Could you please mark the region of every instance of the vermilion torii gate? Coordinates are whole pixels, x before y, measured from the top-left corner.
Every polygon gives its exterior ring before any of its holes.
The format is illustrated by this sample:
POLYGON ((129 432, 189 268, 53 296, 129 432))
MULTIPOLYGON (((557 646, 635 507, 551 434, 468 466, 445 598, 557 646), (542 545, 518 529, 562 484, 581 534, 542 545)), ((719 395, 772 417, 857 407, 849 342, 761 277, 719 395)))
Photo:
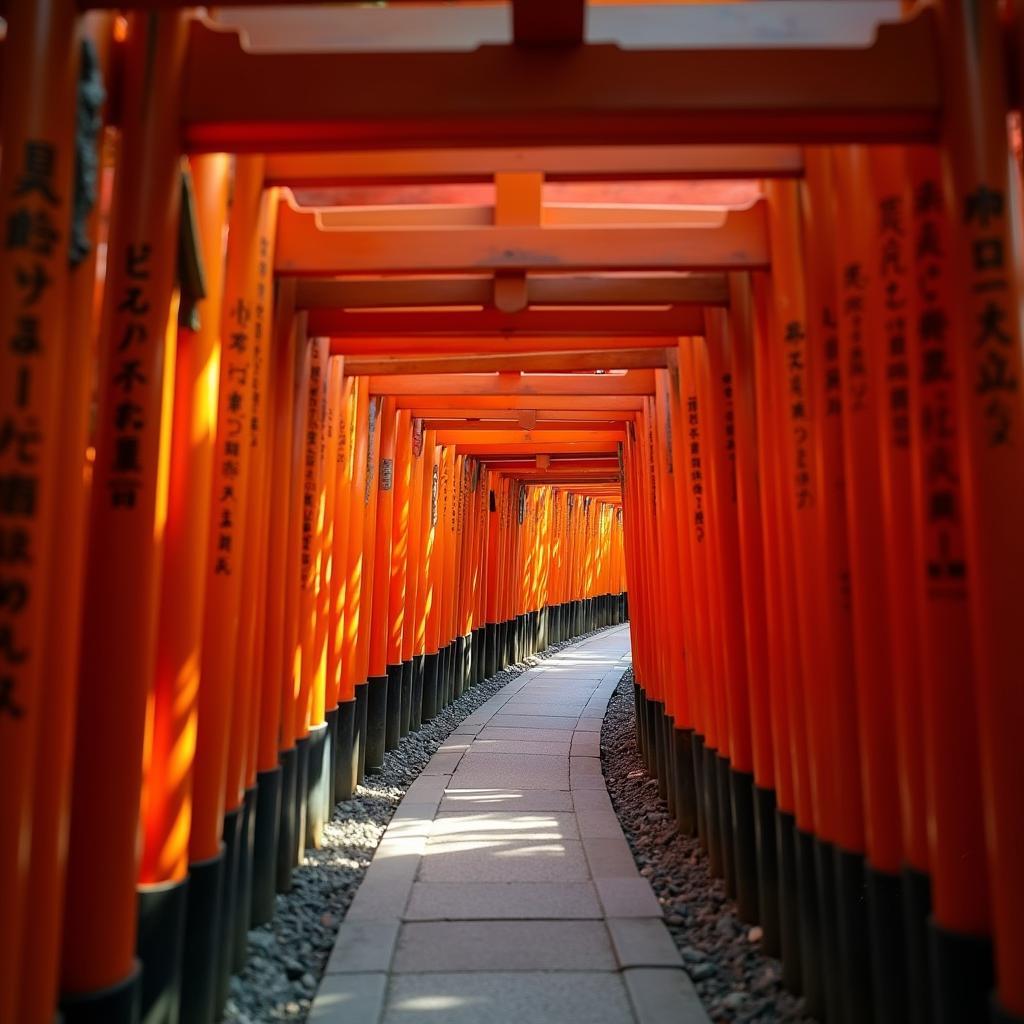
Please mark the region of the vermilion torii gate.
POLYGON ((520 0, 508 6, 273 7, 208 14, 165 0, 115 4, 7 0, 0 58, 0 720, 0 1022, 69 1021, 208 1021, 215 1015, 250 922, 264 920, 327 809, 411 729, 480 677, 537 645, 622 616, 628 588, 641 748, 682 828, 699 832, 712 862, 814 1013, 833 1022, 1024 1019, 1024 821, 1020 814, 1022 463, 1019 159, 1012 146, 1019 94, 1020 11, 986 2, 876 3, 594 5, 520 0), (685 204, 683 181, 726 197, 723 179, 759 183, 756 202, 685 204), (411 189, 492 187, 493 200, 408 202, 411 189), (627 190, 642 180, 677 183, 676 202, 639 204, 627 190), (330 199, 369 186, 390 196, 376 206, 330 199), (580 202, 581 181, 607 192, 580 202))

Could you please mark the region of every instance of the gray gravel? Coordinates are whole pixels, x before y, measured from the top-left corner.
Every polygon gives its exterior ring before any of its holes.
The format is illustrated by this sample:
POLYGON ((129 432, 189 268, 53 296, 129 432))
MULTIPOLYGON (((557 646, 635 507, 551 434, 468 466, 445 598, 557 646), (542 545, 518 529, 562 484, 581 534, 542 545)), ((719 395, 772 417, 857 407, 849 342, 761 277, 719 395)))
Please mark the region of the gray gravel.
POLYGON ((659 798, 657 782, 648 775, 636 746, 632 669, 626 672, 611 699, 601 732, 601 754, 603 771, 612 802, 641 874, 649 881, 663 909, 665 920, 713 1024, 756 1022, 760 1024, 816 1024, 803 1011, 801 1002, 782 987, 780 962, 759 952, 760 929, 742 923, 725 893, 724 882, 713 878, 697 839, 680 835, 664 801, 659 798))
POLYGON ((303 864, 294 870, 292 892, 277 896, 274 920, 249 932, 249 954, 245 970, 233 977, 224 1020, 236 1024, 268 1024, 279 1021, 305 1022, 338 930, 387 825, 407 789, 454 727, 516 676, 564 648, 594 633, 552 646, 476 685, 422 728, 404 738, 398 749, 385 755, 383 768, 358 787, 353 798, 337 805, 319 850, 307 850, 303 864))

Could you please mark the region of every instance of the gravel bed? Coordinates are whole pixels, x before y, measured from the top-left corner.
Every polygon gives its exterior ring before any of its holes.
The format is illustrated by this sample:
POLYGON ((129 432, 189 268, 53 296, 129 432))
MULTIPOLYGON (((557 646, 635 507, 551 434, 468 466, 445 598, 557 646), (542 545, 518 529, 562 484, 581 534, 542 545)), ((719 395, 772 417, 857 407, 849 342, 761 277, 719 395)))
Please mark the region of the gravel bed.
POLYGON ((391 817, 408 788, 455 726, 518 675, 564 648, 603 630, 552 646, 474 686, 419 730, 402 739, 399 748, 386 754, 383 767, 358 787, 353 799, 338 803, 326 828, 322 848, 307 850, 304 862, 293 871, 293 891, 277 895, 274 920, 249 932, 248 960, 242 972, 232 977, 224 1020, 233 1024, 269 1024, 276 1021, 305 1022, 339 928, 391 817))
POLYGON ((725 893, 724 882, 713 877, 697 839, 680 835, 664 801, 659 798, 657 781, 648 775, 636 746, 632 669, 626 672, 611 699, 601 732, 601 755, 603 771, 612 802, 641 874, 648 879, 663 909, 665 920, 713 1024, 749 1022, 760 1024, 816 1024, 803 1011, 801 1002, 782 987, 780 962, 759 952, 760 928, 743 924, 725 893))

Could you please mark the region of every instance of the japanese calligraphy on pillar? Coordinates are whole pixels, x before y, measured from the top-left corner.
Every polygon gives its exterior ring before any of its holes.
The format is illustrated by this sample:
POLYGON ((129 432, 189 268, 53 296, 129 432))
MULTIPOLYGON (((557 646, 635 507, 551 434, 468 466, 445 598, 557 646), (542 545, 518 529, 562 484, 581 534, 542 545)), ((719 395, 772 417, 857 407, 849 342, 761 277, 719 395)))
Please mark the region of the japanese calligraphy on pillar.
POLYGON ((885 373, 891 443, 897 448, 906 449, 910 445, 909 368, 907 359, 908 301, 907 287, 906 218, 903 197, 899 195, 883 196, 879 204, 879 238, 881 246, 879 272, 882 289, 883 331, 886 349, 885 373))
POLYGON ((918 351, 917 379, 919 400, 919 427, 925 465, 925 568, 929 597, 961 600, 965 599, 966 560, 963 535, 961 483, 958 460, 958 434, 951 353, 950 318, 946 305, 949 289, 943 282, 948 270, 948 223, 939 180, 926 178, 916 183, 913 200, 916 320, 915 326, 918 351))
POLYGON ((1006 446, 1020 439, 1013 436, 1017 408, 1019 383, 1014 371, 1014 333, 1010 325, 1010 317, 1020 316, 1019 310, 1009 310, 1010 285, 1004 239, 1011 236, 1006 221, 1007 213, 1005 195, 999 190, 981 185, 966 196, 962 215, 970 246, 969 265, 971 280, 973 333, 969 341, 973 348, 975 372, 973 390, 980 399, 987 427, 987 440, 990 447, 1006 446))
POLYGON ((698 409, 698 402, 696 394, 690 394, 687 399, 687 423, 689 443, 691 492, 693 499, 693 508, 695 532, 697 542, 702 544, 705 534, 705 518, 703 504, 704 487, 701 460, 700 433, 698 409))
POLYGON ((0 426, 0 613, 0 716, 16 720, 25 716, 20 690, 23 676, 33 652, 19 627, 32 602, 32 570, 39 536, 40 448, 44 442, 41 419, 42 387, 40 362, 43 354, 45 305, 56 275, 61 272, 57 262, 68 258, 57 219, 66 208, 66 199, 59 193, 56 180, 56 149, 49 141, 28 140, 21 154, 10 153, 10 159, 20 161, 9 197, 9 215, 4 230, 4 248, 12 257, 8 263, 13 275, 14 308, 4 312, 8 326, 6 364, 14 368, 11 376, 0 384, 5 390, 2 406, 7 411, 0 426))
POLYGON ((804 324, 799 321, 791 321, 785 325, 784 338, 785 377, 793 451, 793 482, 797 510, 804 510, 813 507, 813 498, 810 447, 810 419, 808 410, 807 361, 807 339, 804 324))
POLYGON ((839 416, 842 408, 842 385, 839 352, 838 325, 834 310, 825 304, 822 309, 821 327, 823 342, 823 356, 822 371, 824 375, 824 391, 825 405, 824 412, 827 417, 839 416))
POLYGON ((111 472, 108 483, 111 506, 129 511, 136 507, 138 491, 142 485, 141 436, 147 425, 143 404, 135 400, 139 390, 147 384, 144 349, 151 344, 146 317, 151 307, 148 291, 151 272, 151 245, 144 244, 128 244, 121 255, 125 282, 115 308, 119 321, 112 370, 111 384, 114 401, 110 403, 115 425, 111 472))
POLYGON ((269 262, 270 243, 266 233, 261 233, 258 240, 258 257, 255 296, 256 300, 252 320, 252 345, 253 379, 251 394, 251 448, 258 448, 261 442, 260 427, 264 397, 260 390, 261 382, 264 378, 263 366, 266 355, 267 285, 269 262))
POLYGON ((314 541, 319 511, 318 505, 319 471, 325 443, 323 427, 326 407, 326 368, 324 364, 325 347, 314 340, 310 345, 311 357, 308 390, 307 423, 303 478, 302 537, 301 551, 300 582, 304 589, 311 587, 315 578, 314 567, 314 541))
POLYGON ((240 540, 237 534, 237 520, 242 513, 241 502, 244 496, 240 486, 241 462, 246 420, 252 418, 252 353, 251 348, 252 308, 240 295, 227 312, 228 333, 223 347, 221 385, 226 392, 221 401, 221 414, 224 418, 224 430, 217 433, 222 437, 222 447, 219 453, 221 489, 218 499, 217 538, 214 573, 218 575, 229 575, 233 573, 240 540))
POLYGON ((438 519, 439 476, 439 468, 435 463, 432 468, 431 491, 430 523, 432 527, 436 527, 438 519))
POLYGON ((735 432, 735 416, 732 375, 727 370, 721 377, 723 409, 724 438, 727 462, 729 467, 729 476, 731 500, 735 503, 738 499, 736 472, 735 432))
POLYGON ((368 438, 366 472, 366 478, 364 496, 364 506, 368 506, 372 492, 372 486, 375 476, 376 461, 375 440, 375 431, 377 418, 379 414, 381 405, 383 400, 379 397, 371 397, 368 408, 368 438))
POLYGON ((862 265, 858 262, 851 262, 843 267, 841 286, 842 315, 847 328, 849 341, 848 362, 846 369, 847 398, 850 413, 864 412, 867 408, 869 385, 865 344, 865 326, 867 291, 867 280, 862 265))

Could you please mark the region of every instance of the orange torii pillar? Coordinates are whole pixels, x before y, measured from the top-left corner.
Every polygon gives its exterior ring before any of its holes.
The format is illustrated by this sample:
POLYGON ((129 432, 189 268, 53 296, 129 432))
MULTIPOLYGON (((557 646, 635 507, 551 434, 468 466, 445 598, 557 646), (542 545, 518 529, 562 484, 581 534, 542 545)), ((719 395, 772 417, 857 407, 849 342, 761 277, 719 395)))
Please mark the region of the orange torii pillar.
POLYGON ((299 708, 302 752, 299 773, 304 772, 300 812, 305 846, 318 846, 327 811, 329 764, 331 753, 329 745, 329 727, 325 719, 326 661, 326 611, 324 600, 328 588, 323 585, 323 560, 325 556, 326 500, 325 467, 328 390, 328 338, 311 339, 311 371, 307 427, 303 508, 302 641, 302 686, 299 708))
MULTIPOLYGON (((408 723, 411 710, 412 664, 406 665, 402 658, 402 646, 408 567, 412 470, 412 433, 411 410, 403 409, 397 413, 396 436, 389 488, 392 492, 391 534, 390 539, 391 554, 387 597, 385 670, 387 681, 387 706, 385 728, 385 750, 396 750, 403 735, 408 734, 408 723)), ((384 483, 385 466, 382 461, 382 487, 384 483)))
POLYGON ((271 379, 267 407, 267 461, 268 489, 265 618, 261 664, 258 684, 261 689, 257 757, 257 799, 254 845, 252 924, 264 924, 273 917, 278 877, 278 849, 284 775, 281 758, 280 734, 282 703, 281 679, 291 667, 285 648, 285 589, 291 497, 290 486, 297 341, 297 326, 294 311, 294 287, 282 282, 278 289, 274 311, 271 379))
MULTIPOLYGON (((964 503, 965 566, 973 645, 973 660, 986 844, 989 865, 996 991, 991 1015, 999 1023, 1024 1021, 1024 935, 1020 926, 1024 910, 1024 816, 1020 812, 1020 780, 1024 773, 1024 748, 1019 731, 1024 712, 1021 666, 1024 661, 1024 632, 1020 627, 1020 589, 1024 566, 1021 525, 1024 520, 1024 463, 1021 458, 1024 418, 1021 307, 1021 184, 1018 164, 1010 152, 1007 127, 1009 76, 1005 58, 1005 31, 996 5, 944 0, 939 4, 946 131, 943 141, 944 180, 951 241, 950 304, 964 503)), ((938 1024, 971 1018, 986 1011, 976 994, 989 979, 990 947, 977 919, 971 921, 960 907, 960 920, 938 919, 932 930, 933 994, 938 1024)), ((939 800, 956 801, 958 792, 935 793, 939 800)))
POLYGON ((422 492, 421 517, 423 524, 421 528, 422 565, 417 591, 417 647, 421 645, 418 634, 422 634, 422 646, 424 661, 421 712, 421 722, 427 722, 437 715, 438 650, 436 626, 437 616, 437 591, 435 581, 437 558, 437 512, 439 492, 439 466, 440 448, 435 442, 435 430, 426 430, 424 437, 424 483, 422 492))
POLYGON ((374 551, 372 577, 370 581, 371 613, 367 622, 368 664, 366 771, 375 770, 382 767, 386 744, 389 694, 387 656, 389 636, 388 616, 394 500, 394 463, 397 443, 398 417, 395 397, 389 396, 383 398, 380 419, 380 441, 376 465, 376 475, 372 482, 374 496, 374 521, 368 540, 374 551))
MULTIPOLYGON (((348 624, 349 548, 352 523, 352 492, 355 462, 354 458, 357 408, 358 410, 357 379, 345 376, 343 380, 338 426, 338 458, 332 554, 331 607, 328 678, 334 680, 337 704, 334 794, 336 800, 349 800, 354 792, 358 773, 355 738, 356 706, 354 690, 346 675, 345 643, 348 624)), ((343 357, 332 357, 332 362, 343 357)))
POLYGON ((323 631, 323 704, 327 735, 325 745, 325 782, 323 812, 325 820, 329 820, 337 800, 339 753, 340 651, 339 644, 343 622, 339 605, 343 603, 343 591, 339 586, 344 574, 338 570, 338 552, 347 547, 347 490, 342 468, 345 456, 345 417, 347 413, 347 398, 352 389, 343 376, 343 356, 331 356, 327 362, 327 403, 325 423, 324 486, 325 499, 323 532, 324 536, 320 580, 321 587, 318 628, 323 631))
POLYGON ((305 838, 299 827, 300 798, 304 809, 304 795, 300 783, 301 767, 296 722, 296 706, 301 685, 302 653, 299 624, 306 428, 309 397, 310 351, 306 335, 306 314, 296 317, 293 356, 290 446, 286 471, 278 485, 286 494, 289 510, 285 548, 283 586, 284 598, 282 631, 283 639, 283 663, 277 684, 280 688, 279 758, 282 770, 276 877, 277 891, 288 892, 291 888, 291 872, 298 859, 298 844, 305 838))
POLYGON ((189 838, 189 874, 181 1009, 186 1020, 206 1020, 226 1000, 230 961, 225 948, 225 923, 232 915, 241 822, 239 806, 227 807, 228 754, 237 709, 234 689, 242 599, 242 579, 250 517, 249 483, 252 454, 247 431, 255 379, 252 362, 252 313, 246 298, 255 279, 255 247, 256 221, 262 185, 262 166, 259 158, 240 158, 236 166, 221 320, 221 349, 216 434, 205 569, 204 617, 201 648, 196 742, 192 787, 192 817, 189 838))
POLYGON ((367 378, 353 378, 353 389, 350 449, 349 521, 345 567, 346 579, 344 630, 341 658, 343 700, 354 702, 350 712, 353 720, 352 761, 353 787, 363 780, 365 760, 366 706, 366 684, 360 673, 358 650, 360 624, 363 618, 362 589, 364 567, 363 544, 365 509, 364 494, 367 484, 368 447, 371 430, 370 415, 376 416, 376 405, 370 402, 367 378))
POLYGON ((486 475, 486 518, 485 522, 486 540, 486 563, 485 582, 482 588, 484 601, 484 670, 487 677, 495 675, 499 670, 498 614, 497 610, 498 584, 497 561, 499 557, 500 518, 495 488, 500 486, 500 476, 489 470, 486 475))
MULTIPOLYGON (((243 298, 251 313, 251 339, 254 375, 248 440, 253 450, 249 489, 251 515, 241 591, 250 598, 242 603, 235 687, 247 712, 236 716, 242 743, 236 748, 234 733, 229 751, 229 784, 242 803, 241 839, 235 898, 233 968, 241 971, 247 957, 247 933, 253 922, 252 900, 256 859, 256 828, 258 797, 258 748, 263 691, 258 670, 266 625, 267 548, 271 494, 268 480, 271 458, 268 396, 271 383, 270 368, 275 355, 273 266, 272 257, 276 228, 278 194, 276 189, 263 190, 249 213, 256 218, 257 233, 249 252, 250 263, 245 279, 248 295, 243 298)), ((232 806, 232 789, 228 788, 229 810, 232 806)))
MULTIPOLYGON (((0 458, 0 563, 3 567, 3 597, 0 601, 0 807, 0 853, 0 1020, 44 1022, 53 1017, 60 905, 65 864, 71 750, 83 542, 79 526, 69 526, 57 509, 73 516, 85 506, 83 487, 85 421, 76 426, 89 395, 85 376, 72 373, 91 348, 92 318, 78 282, 72 284, 70 262, 77 254, 71 244, 75 157, 75 99, 82 41, 75 3, 59 2, 14 5, 8 10, 0 119, 0 198, 6 242, 0 258, 0 318, 4 339, 0 357, 0 415, 4 424, 0 458), (81 316, 77 338, 70 335, 75 316, 81 316), (34 981, 43 986, 38 992, 27 987, 34 981), (31 917, 41 910, 37 929, 31 917)), ((75 275, 91 274, 91 259, 75 275)))
MULTIPOLYGON (((61 975, 65 1020, 135 1021, 138 1010, 138 971, 135 965, 139 810, 146 704, 154 667, 159 589, 159 561, 165 517, 166 479, 175 328, 174 273, 181 186, 177 137, 165 130, 168 122, 175 123, 187 34, 185 16, 169 13, 131 15, 125 58, 120 163, 109 250, 101 363, 106 367, 99 410, 82 631, 77 729, 61 975)), ((59 170, 45 157, 30 166, 37 180, 41 172, 48 189, 60 186, 47 178, 59 170)), ((17 170, 13 152, 3 166, 17 170)))
POLYGON ((419 589, 422 580, 423 544, 423 496, 425 480, 424 435, 423 420, 415 416, 411 422, 410 459, 409 524, 408 528, 406 578, 404 600, 401 657, 403 666, 401 735, 420 729, 422 714, 423 667, 424 657, 419 647, 420 632, 420 620, 417 613, 419 589), (406 672, 408 672, 408 707, 406 707, 406 672))
POLYGON ((199 669, 217 408, 210 381, 210 364, 219 365, 223 284, 223 232, 227 223, 229 157, 217 155, 198 157, 192 162, 206 297, 198 306, 198 323, 178 327, 169 470, 169 500, 164 542, 154 682, 147 715, 147 738, 141 806, 142 856, 139 872, 139 956, 143 966, 142 1013, 177 1015, 179 1010, 188 868, 188 839, 191 826, 193 762, 195 751, 199 669))

